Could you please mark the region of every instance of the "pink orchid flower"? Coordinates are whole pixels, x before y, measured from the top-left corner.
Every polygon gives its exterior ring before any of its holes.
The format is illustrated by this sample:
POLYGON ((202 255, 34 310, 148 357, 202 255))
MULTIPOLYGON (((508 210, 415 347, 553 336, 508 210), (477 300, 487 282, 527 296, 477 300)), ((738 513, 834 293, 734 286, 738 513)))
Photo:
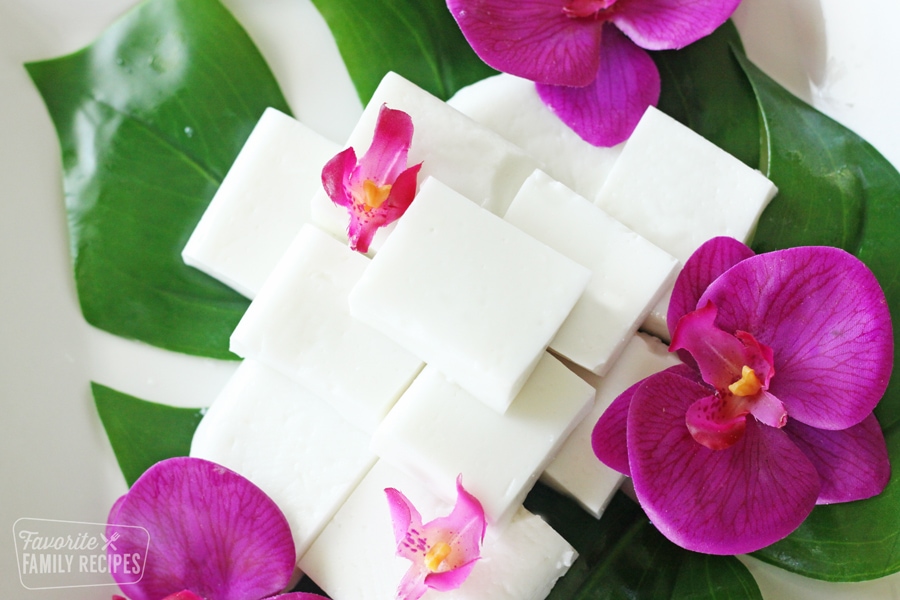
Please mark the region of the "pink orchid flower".
POLYGON ((886 298, 871 271, 854 256, 833 247, 800 247, 757 255, 732 238, 716 238, 706 243, 688 260, 675 285, 667 319, 674 338, 670 349, 679 353, 684 363, 640 381, 619 396, 596 424, 592 440, 595 453, 605 464, 632 477, 638 500, 656 526, 672 541, 691 550, 715 554, 737 554, 755 551, 790 534, 817 505, 858 500, 880 494, 891 475, 886 443, 872 411, 885 392, 893 365, 893 336, 886 298))
POLYGON ((482 60, 495 69, 534 81, 541 99, 565 123, 589 143, 599 146, 611 146, 626 140, 649 105, 656 105, 660 91, 660 76, 655 64, 645 50, 664 50, 681 48, 711 33, 728 19, 741 0, 447 0, 448 6, 469 43, 482 60))
MULTIPOLYGON (((150 542, 142 576, 136 584, 133 578, 112 572, 113 577, 131 600, 258 600, 264 598, 275 600, 326 600, 321 596, 305 593, 278 594, 287 587, 293 575, 295 563, 295 549, 289 526, 282 512, 265 493, 245 478, 219 465, 202 459, 179 457, 159 462, 145 472, 113 506, 108 519, 107 536, 113 540, 116 525, 140 526, 148 531, 150 542)), ((124 555, 143 554, 145 548, 126 536, 117 539, 117 544, 107 551, 124 555)))
POLYGON ((407 168, 407 155, 412 142, 413 126, 411 118, 407 113, 382 106, 376 124, 372 143, 362 159, 357 161, 355 150, 351 147, 339 153, 326 164, 322 172, 323 188, 334 203, 347 209, 350 216, 348 233, 351 249, 366 253, 377 228, 383 227, 400 218, 414 199, 421 163, 407 168))
POLYGON ((397 593, 398 600, 418 600, 429 588, 441 591, 456 589, 466 580, 479 558, 486 526, 484 511, 479 501, 466 491, 457 478, 457 503, 449 516, 435 519, 423 525, 421 515, 406 497, 398 490, 391 488, 385 489, 391 513, 397 547, 397 555, 409 560, 412 564, 399 585, 397 593))

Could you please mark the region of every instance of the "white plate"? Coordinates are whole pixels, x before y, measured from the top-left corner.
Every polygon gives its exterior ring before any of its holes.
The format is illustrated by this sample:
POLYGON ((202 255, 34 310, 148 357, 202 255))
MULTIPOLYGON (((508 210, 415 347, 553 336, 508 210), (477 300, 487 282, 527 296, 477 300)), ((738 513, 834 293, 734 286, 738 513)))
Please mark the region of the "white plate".
MULTIPOLYGON (((23 62, 54 57, 76 50, 93 40, 115 18, 134 4, 134 0, 0 0, 0 303, 0 444, 4 453, 0 471, 0 526, 11 532, 14 521, 23 517, 104 523, 110 504, 126 489, 92 404, 88 383, 93 380, 151 400, 186 406, 208 406, 233 369, 232 364, 176 356, 111 337, 86 325, 79 312, 69 265, 57 140, 44 106, 22 67, 23 62)), ((900 91, 895 65, 900 64, 900 48, 893 42, 893 26, 900 21, 900 4, 892 0, 847 3, 843 0, 745 0, 735 17, 752 60, 790 89, 863 135, 896 165, 900 165, 900 119, 892 110, 900 91)), ((265 54, 298 118, 339 143, 349 133, 361 109, 328 30, 308 0, 224 0, 265 54)), ((900 576, 856 585, 831 585, 803 579, 749 560, 766 598, 834 599, 897 597, 900 593, 900 576)), ((111 596, 114 588, 29 591, 18 582, 14 540, 0 536, 0 597, 76 600, 111 596)))

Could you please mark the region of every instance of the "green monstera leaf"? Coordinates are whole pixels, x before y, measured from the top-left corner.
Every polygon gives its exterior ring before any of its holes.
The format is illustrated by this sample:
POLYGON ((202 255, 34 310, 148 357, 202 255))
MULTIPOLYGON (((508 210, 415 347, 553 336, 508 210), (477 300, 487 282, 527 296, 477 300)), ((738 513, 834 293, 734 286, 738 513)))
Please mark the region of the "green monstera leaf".
POLYGON ((87 322, 112 333, 176 351, 229 359, 228 338, 249 302, 213 279, 183 264, 180 251, 262 112, 269 106, 289 110, 269 69, 243 29, 216 0, 154 0, 138 6, 111 27, 93 45, 63 58, 27 64, 28 72, 42 94, 60 139, 72 257, 80 304, 87 322))

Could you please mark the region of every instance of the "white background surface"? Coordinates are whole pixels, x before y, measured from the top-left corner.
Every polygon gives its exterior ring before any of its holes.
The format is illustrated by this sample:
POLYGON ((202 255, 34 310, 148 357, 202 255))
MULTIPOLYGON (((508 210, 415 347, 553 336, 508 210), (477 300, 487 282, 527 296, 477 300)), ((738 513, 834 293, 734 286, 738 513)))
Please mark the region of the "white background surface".
MULTIPOLYGON (((20 517, 96 522, 104 522, 111 503, 126 489, 92 403, 88 382, 94 380, 146 399, 186 406, 208 406, 235 365, 182 357, 113 338, 86 325, 79 311, 69 264, 57 140, 48 114, 21 63, 59 56, 89 44, 114 19, 134 4, 134 0, 0 0, 0 310, 0 552, 0 597, 7 599, 66 599, 110 598, 114 587, 43 591, 27 591, 18 581, 12 525, 20 517)), ((900 4, 895 0, 745 0, 735 17, 750 57, 786 87, 866 137, 896 165, 900 165, 900 119, 894 111, 900 92, 900 48, 893 36, 900 19, 900 4)), ((296 115, 309 126, 342 143, 361 109, 328 30, 308 0, 224 0, 253 38, 272 67, 296 115)), ((797 577, 748 560, 767 599, 900 598, 900 575, 864 584, 826 584, 797 577)))

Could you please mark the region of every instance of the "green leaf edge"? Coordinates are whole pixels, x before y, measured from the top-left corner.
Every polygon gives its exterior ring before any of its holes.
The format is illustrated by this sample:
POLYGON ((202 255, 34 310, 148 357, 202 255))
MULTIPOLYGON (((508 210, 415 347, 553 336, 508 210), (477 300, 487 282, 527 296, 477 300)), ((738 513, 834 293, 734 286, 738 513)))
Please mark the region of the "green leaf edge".
MULTIPOLYGON (((751 555, 765 562, 807 577, 835 583, 865 581, 880 578, 900 571, 900 519, 894 523, 893 532, 869 540, 863 543, 822 539, 809 535, 807 528, 831 529, 828 524, 845 526, 855 524, 871 525, 872 507, 893 503, 884 513, 900 514, 900 475, 897 468, 893 468, 891 479, 883 492, 874 498, 855 502, 816 507, 800 528, 782 540, 751 555), (807 562, 820 562, 816 557, 832 554, 826 549, 847 547, 850 551, 847 555, 859 555, 861 547, 876 545, 878 560, 866 561, 872 564, 864 569, 857 567, 843 567, 834 561, 823 568, 810 568, 807 562), (892 556, 883 556, 883 552, 892 552, 892 556), (798 556, 798 550, 803 550, 803 556, 798 556)), ((801 109, 810 111, 821 119, 829 121, 851 139, 858 150, 871 158, 873 169, 886 171, 885 177, 893 179, 894 187, 900 191, 900 173, 873 147, 861 137, 788 92, 757 67, 739 50, 733 48, 733 52, 751 84, 756 96, 760 118, 761 169, 766 175, 771 165, 772 145, 766 108, 759 86, 763 84, 774 86, 793 99, 801 109)), ((900 386, 896 377, 892 377, 890 385, 875 414, 891 409, 893 420, 886 426, 882 425, 891 459, 895 466, 900 454, 900 423, 895 416, 900 405, 900 386)), ((871 265, 891 300, 891 311, 894 323, 900 313, 900 287, 898 269, 892 274, 878 271, 876 266, 871 265)), ((861 241, 846 249, 867 263, 868 253, 864 252, 865 243, 861 241)), ((756 251, 769 251, 777 248, 755 247, 756 251)), ((900 355, 895 354, 895 367, 900 355)))
POLYGON ((90 383, 96 409, 111 445, 121 471, 129 488, 152 464, 169 458, 189 455, 193 435, 206 409, 197 408, 180 408, 141 399, 95 382, 90 383))

